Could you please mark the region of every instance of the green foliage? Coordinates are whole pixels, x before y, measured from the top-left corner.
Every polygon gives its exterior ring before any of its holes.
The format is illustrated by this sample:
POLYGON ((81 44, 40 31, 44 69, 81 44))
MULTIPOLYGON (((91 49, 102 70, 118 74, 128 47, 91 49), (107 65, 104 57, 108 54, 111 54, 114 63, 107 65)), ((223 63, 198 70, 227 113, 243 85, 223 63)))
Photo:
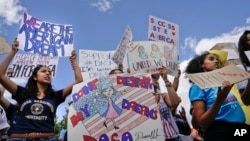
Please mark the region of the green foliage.
POLYGON ((53 119, 56 121, 54 121, 55 125, 54 128, 55 132, 56 136, 55 134, 56 138, 58 138, 61 130, 63 129, 67 129, 67 120, 68 116, 67 118, 68 114, 68 111, 70 111, 66 108, 65 107, 66 113, 65 115, 64 115, 62 120, 60 121, 58 121, 58 118, 53 119))

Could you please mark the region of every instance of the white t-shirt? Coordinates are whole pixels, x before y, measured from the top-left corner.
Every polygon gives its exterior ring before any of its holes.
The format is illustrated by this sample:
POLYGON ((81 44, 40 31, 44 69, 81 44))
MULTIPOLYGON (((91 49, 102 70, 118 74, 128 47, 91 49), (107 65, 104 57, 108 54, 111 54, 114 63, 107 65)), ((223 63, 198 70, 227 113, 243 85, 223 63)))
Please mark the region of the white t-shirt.
POLYGON ((0 130, 4 129, 9 128, 9 123, 8 125, 6 114, 4 109, 0 104, 0 130))

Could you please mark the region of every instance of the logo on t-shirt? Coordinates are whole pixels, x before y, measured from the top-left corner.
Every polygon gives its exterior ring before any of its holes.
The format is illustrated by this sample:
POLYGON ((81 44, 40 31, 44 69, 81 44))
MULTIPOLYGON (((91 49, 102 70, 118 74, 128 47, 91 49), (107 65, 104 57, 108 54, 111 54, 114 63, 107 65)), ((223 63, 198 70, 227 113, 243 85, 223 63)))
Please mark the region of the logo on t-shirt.
POLYGON ((31 106, 31 110, 32 114, 36 115, 41 114, 44 109, 43 105, 38 103, 36 103, 31 106))

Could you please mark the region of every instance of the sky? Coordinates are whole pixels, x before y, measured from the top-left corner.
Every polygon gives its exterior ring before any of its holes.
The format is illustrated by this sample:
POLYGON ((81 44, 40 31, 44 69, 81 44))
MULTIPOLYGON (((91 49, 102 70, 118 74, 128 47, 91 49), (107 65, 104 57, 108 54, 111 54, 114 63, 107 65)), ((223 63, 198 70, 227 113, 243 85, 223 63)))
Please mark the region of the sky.
MULTIPOLYGON (((148 34, 148 23, 149 15, 157 17, 176 24, 179 26, 179 67, 183 73, 186 66, 188 62, 193 56, 209 49, 218 43, 228 42, 237 43, 240 35, 246 30, 250 30, 250 15, 248 11, 250 2, 246 0, 237 1, 233 0, 213 0, 207 1, 193 0, 189 1, 175 0, 96 0, 8 0, 0 0, 0 36, 4 37, 11 47, 12 42, 17 35, 21 20, 24 12, 32 16, 48 22, 60 24, 69 24, 73 26, 74 48, 78 54, 78 49, 99 50, 115 50, 121 38, 126 26, 129 25, 133 34, 133 41, 146 41, 148 34)), ((57 75, 53 80, 53 86, 58 89, 62 88, 74 81, 74 77, 73 72, 67 57, 61 57, 59 60, 57 75)), ((188 98, 188 91, 187 87, 190 85, 184 74, 181 74, 178 93, 182 99, 181 105, 185 107, 188 119, 190 119, 189 111, 190 105, 188 98)), ((65 113, 64 107, 67 107, 68 98, 66 102, 60 105, 57 114, 59 121, 65 113)), ((1 61, 6 55, 0 55, 1 61)), ((23 83, 23 80, 18 80, 18 83, 23 83)))

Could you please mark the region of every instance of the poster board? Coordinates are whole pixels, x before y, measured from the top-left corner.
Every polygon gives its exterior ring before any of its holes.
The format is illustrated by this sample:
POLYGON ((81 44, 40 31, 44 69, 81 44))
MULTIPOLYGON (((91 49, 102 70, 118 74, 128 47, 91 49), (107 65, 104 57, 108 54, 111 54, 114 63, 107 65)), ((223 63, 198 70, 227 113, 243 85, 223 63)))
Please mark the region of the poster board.
MULTIPOLYGON (((148 40, 151 41, 160 41, 165 42, 170 44, 174 47, 177 52, 179 51, 179 25, 177 24, 163 19, 150 15, 149 18, 148 36, 148 40)), ((178 61, 178 58, 174 58, 177 59, 178 61)), ((176 57, 178 57, 177 55, 176 57)))
POLYGON ((112 69, 117 68, 117 65, 113 62, 112 57, 115 51, 105 51, 93 50, 89 50, 79 49, 79 66, 81 69, 81 70, 84 80, 88 80, 96 77, 103 76, 107 76, 112 69))
POLYGON ((228 81, 232 84, 245 80, 250 78, 250 74, 237 66, 233 64, 230 64, 222 68, 214 70, 215 71, 206 72, 191 74, 186 74, 186 75, 190 80, 196 84, 202 89, 213 87, 222 86, 222 85, 224 81, 228 81))
POLYGON ((27 78, 31 76, 34 69, 37 65, 43 65, 48 67, 49 69, 50 67, 51 75, 54 78, 56 76, 56 72, 57 72, 59 58, 56 56, 43 56, 36 54, 16 54, 13 59, 12 62, 11 68, 13 69, 13 72, 10 77, 15 78, 27 78))
POLYGON ((4 54, 10 52, 11 50, 11 49, 6 41, 3 37, 0 37, 0 54, 4 54))
POLYGON ((58 24, 47 22, 32 16, 26 13, 24 13, 22 21, 18 32, 17 39, 19 42, 19 49, 23 50, 26 52, 34 54, 39 54, 43 56, 71 56, 71 52, 74 50, 73 45, 73 26, 71 25, 58 24))
POLYGON ((127 26, 124 32, 121 40, 118 45, 118 46, 112 58, 112 59, 117 65, 122 64, 123 64, 124 60, 127 50, 129 43, 132 42, 132 38, 133 38, 132 32, 129 26, 127 26))
POLYGON ((152 73, 156 73, 159 71, 157 69, 163 66, 165 66, 168 70, 168 74, 172 75, 173 76, 177 76, 178 70, 177 49, 171 44, 163 42, 157 41, 135 41, 137 42, 132 42, 130 45, 127 53, 129 62, 128 62, 131 73, 149 73, 154 74, 152 73))
POLYGON ((150 75, 146 74, 120 74, 118 75, 111 75, 107 77, 103 77, 95 78, 91 80, 83 82, 74 86, 72 95, 71 96, 73 102, 70 107, 68 117, 68 140, 87 141, 105 141, 118 140, 123 141, 127 140, 134 141, 163 141, 165 137, 162 135, 164 135, 157 104, 153 95, 153 84, 150 75), (111 100, 117 112, 112 112, 107 110, 109 100, 111 100), (105 87, 112 91, 112 95, 106 93, 106 97, 102 97, 105 92, 105 87), (113 121, 109 119, 110 115, 113 115, 113 121), (115 89, 111 90, 111 86, 115 89), (111 113, 106 115, 105 113, 111 113))

